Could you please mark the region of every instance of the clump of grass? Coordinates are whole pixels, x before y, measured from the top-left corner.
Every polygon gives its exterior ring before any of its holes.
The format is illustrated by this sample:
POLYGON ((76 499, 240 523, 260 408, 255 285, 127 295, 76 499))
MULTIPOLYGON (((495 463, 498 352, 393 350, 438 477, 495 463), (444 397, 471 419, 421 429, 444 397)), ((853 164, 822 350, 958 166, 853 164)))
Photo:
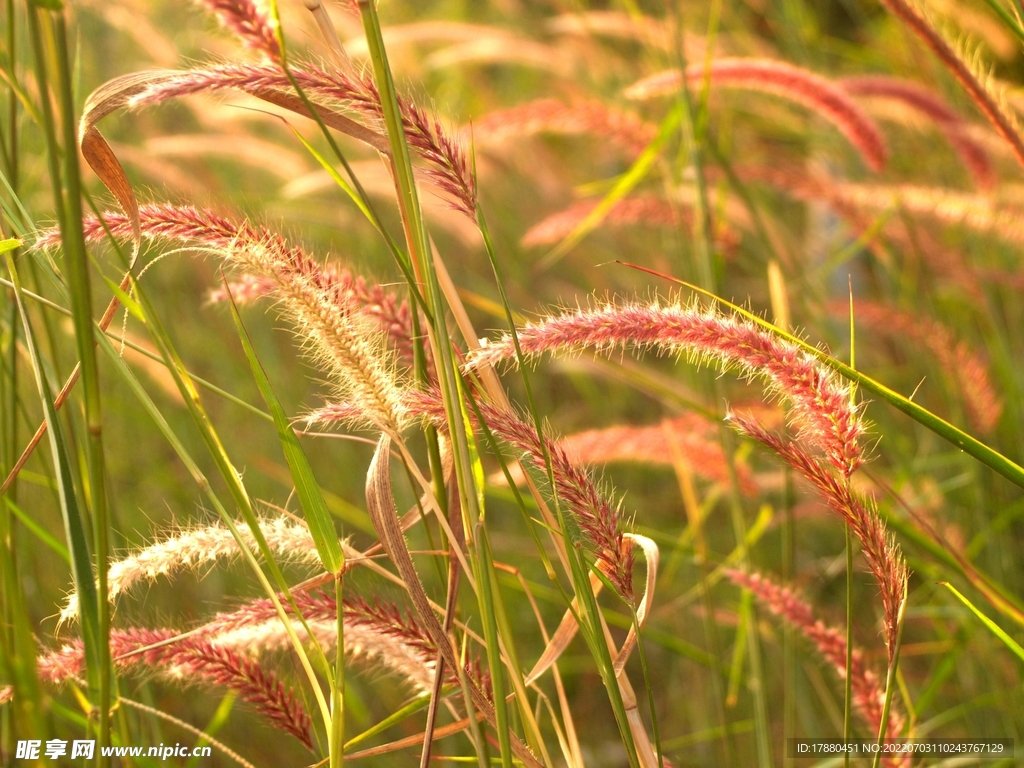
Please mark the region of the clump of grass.
MULTIPOLYGON (((19 58, 12 14, 2 63, 10 107, 0 146, 5 183, 3 240, 12 309, 0 312, 0 752, 14 734, 48 738, 84 728, 103 743, 137 743, 159 720, 199 733, 185 718, 121 698, 127 677, 224 688, 298 745, 267 762, 450 757, 506 765, 775 765, 779 736, 852 735, 851 712, 880 740, 932 731, 974 735, 967 713, 1016 680, 988 649, 982 626, 1011 649, 998 621, 1024 625, 1024 606, 1011 587, 1019 488, 991 481, 990 468, 1024 488, 1024 470, 1012 459, 1021 386, 1014 373, 1021 231, 1004 156, 940 83, 795 65, 800 56, 779 36, 753 56, 737 20, 717 6, 701 12, 699 39, 686 18, 578 12, 547 19, 548 40, 505 34, 499 15, 481 7, 481 25, 420 20, 400 29, 385 27, 370 0, 349 3, 363 37, 343 44, 329 12, 315 0, 285 26, 275 3, 204 0, 200 4, 244 49, 237 58, 119 76, 86 99, 79 138, 84 155, 122 209, 82 216, 73 91, 63 13, 31 7, 26 17, 37 57, 32 76, 19 58), (258 146, 301 145, 288 167, 317 169, 338 186, 340 205, 261 189, 276 213, 235 216, 230 201, 136 202, 134 156, 98 133, 98 120, 179 100, 223 138, 252 130, 235 114, 224 118, 209 103, 231 91, 290 114, 268 123, 258 146), (151 501, 159 462, 139 460, 146 492, 124 482, 122 454, 105 452, 104 426, 131 410, 139 457, 169 447, 221 521, 183 522, 148 544, 111 559, 108 539, 149 535, 130 509, 151 501), (223 570, 235 608, 153 629, 130 594, 189 569, 245 564, 244 577, 223 570), (143 266, 149 251, 203 253, 229 272, 207 291, 209 310, 231 316, 237 338, 217 334, 175 299, 167 322, 159 256, 143 266), (260 340, 242 315, 269 299, 322 382, 322 406, 295 406, 306 378, 260 340), (890 124, 884 137, 872 117, 879 100, 927 119, 952 147, 960 164, 947 173, 911 161, 921 140, 890 124), (971 425, 987 445, 895 390, 917 386, 925 356, 947 371, 971 425), (28 210, 42 196, 26 189, 21 110, 43 130, 56 227, 28 210), (396 86, 396 66, 461 67, 437 97, 471 113, 446 116, 396 86), (587 271, 609 242, 583 236, 604 224, 634 232, 640 270, 587 271), (885 492, 932 474, 953 519, 931 522, 885 492), (811 491, 846 529, 846 589, 834 588, 838 535, 802 511, 796 491, 811 491), (437 192, 473 237, 435 239, 420 202, 421 188, 437 192), (743 101, 743 120, 708 107, 720 88, 769 93, 824 119, 797 119, 770 99, 743 101), (220 359, 199 377, 205 349, 224 359, 239 340, 263 404, 248 403, 220 359), (131 346, 166 371, 175 390, 157 401, 116 347, 131 346), (817 133, 839 130, 881 182, 859 182, 817 133), (837 265, 853 291, 849 361, 835 331, 837 265), (334 242, 305 247, 256 222, 288 210, 291 230, 308 223, 310 240, 330 226, 334 242), (81 637, 36 648, 36 616, 56 611, 81 637), (84 402, 50 397, 72 356, 83 359, 84 402), (793 639, 800 633, 847 685, 834 693, 793 639), (637 299, 656 278, 700 275, 668 299, 637 299), (707 378, 706 364, 761 383, 762 399, 746 404, 729 377, 707 378), (985 612, 928 584, 959 579, 978 589, 985 612), (73 588, 62 609, 47 562, 71 563, 73 588), (114 297, 94 328, 90 295, 101 273, 114 297), (885 679, 853 634, 880 631, 885 679), (85 249, 130 250, 119 278, 85 249), (844 592, 846 636, 817 618, 844 592), (853 226, 835 241, 819 213, 824 202, 853 226), (383 161, 373 201, 355 171, 383 161), (851 565, 858 547, 872 577, 868 601, 851 565), (780 640, 757 619, 758 604, 790 627, 780 640), (48 312, 74 318, 74 353, 48 312), (916 420, 912 430, 864 394, 873 393, 916 420), (551 78, 505 77, 506 68, 541 67, 551 78), (814 582, 823 606, 800 598, 794 584, 814 582), (719 296, 771 309, 769 322, 719 296), (963 552, 937 530, 971 532, 963 552), (326 46, 300 50, 304 23, 326 46), (49 531, 52 506, 64 519, 64 542, 49 531), (560 297, 578 308, 529 315, 560 297), (257 506, 274 481, 291 493, 257 506), (922 278, 921 264, 941 264, 944 279, 922 278), (31 450, 50 434, 50 465, 31 450), (723 575, 743 590, 735 613, 723 575), (594 281, 623 298, 593 298, 594 281), (993 522, 967 510, 1005 509, 993 522), (213 396, 245 416, 207 407, 213 396), (987 354, 958 340, 992 341, 987 354), (525 370, 549 352, 562 360, 525 370), (590 467, 601 464, 612 478, 597 480, 590 467)), ((1011 110, 920 9, 883 1, 948 68, 1020 159, 1020 135, 1011 110)))

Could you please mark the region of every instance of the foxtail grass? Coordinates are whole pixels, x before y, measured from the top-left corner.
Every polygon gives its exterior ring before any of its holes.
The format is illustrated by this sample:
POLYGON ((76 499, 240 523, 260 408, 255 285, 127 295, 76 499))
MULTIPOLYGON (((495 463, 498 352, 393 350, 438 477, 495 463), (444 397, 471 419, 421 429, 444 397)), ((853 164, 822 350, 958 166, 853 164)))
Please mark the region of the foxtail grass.
MULTIPOLYGON (((63 12, 33 4, 25 13, 34 77, 11 24, 0 69, 11 108, 0 128, 5 306, 0 307, 0 458, 6 479, 0 506, 0 743, 86 729, 104 744, 129 744, 173 726, 199 738, 201 712, 164 694, 186 684, 229 691, 202 738, 248 739, 254 755, 265 748, 249 718, 291 736, 267 761, 393 760, 412 749, 423 767, 440 758, 527 766, 582 765, 605 759, 639 768, 694 763, 777 765, 781 736, 866 733, 878 739, 973 727, 960 696, 1012 688, 1013 671, 976 648, 1018 651, 1016 642, 962 592, 929 588, 938 579, 969 584, 1003 617, 1022 623, 1012 551, 1024 474, 1011 425, 1020 419, 1015 251, 1024 240, 1005 162, 1020 150, 1019 132, 997 89, 920 8, 882 2, 924 41, 1010 148, 1000 150, 941 82, 883 73, 886 56, 843 57, 841 76, 818 65, 807 35, 776 35, 773 9, 753 40, 718 1, 697 14, 581 11, 509 31, 482 5, 478 24, 433 20, 388 26, 402 11, 367 0, 346 3, 343 17, 316 0, 291 8, 245 0, 199 0, 239 54, 114 77, 79 104, 63 12), (165 504, 179 522, 111 557, 111 538, 142 539, 136 510, 163 493, 155 454, 181 465, 165 504), (952 416, 942 416, 865 369, 864 346, 901 385, 938 366, 950 386, 952 416), (97 127, 116 113, 144 133, 188 114, 186 134, 148 142, 169 175, 124 137, 107 143, 97 127), (189 250, 226 272, 186 298, 165 295, 165 275, 184 268, 162 257, 189 250), (308 393, 254 316, 266 304, 292 333, 320 391, 308 393), (237 592, 229 607, 176 611, 182 573, 198 570, 201 589, 237 592), (850 364, 830 319, 839 268, 851 272, 850 364), (841 529, 846 533, 846 633, 816 618, 830 614, 841 529), (78 175, 76 144, 121 208, 100 213, 78 175), (210 204, 196 198, 223 170, 254 161, 268 172, 232 178, 210 204), (787 624, 780 673, 766 610, 787 624), (180 203, 155 202, 142 179, 179 188, 180 203), (704 366, 759 384, 754 403, 725 375, 705 376, 704 366), (865 563, 874 599, 857 602, 856 562, 865 563), (815 658, 844 679, 847 695, 835 697, 815 658), (841 135, 861 159, 848 168, 828 133, 841 135), (445 223, 424 211, 427 193, 453 209, 445 223), (926 165, 915 154, 935 139, 951 145, 926 165), (586 238, 601 226, 629 228, 628 237, 586 238), (196 490, 216 521, 188 514, 196 490), (423 75, 438 109, 406 83, 423 75), (60 615, 55 640, 37 622, 48 613, 60 615), (206 295, 209 321, 183 308, 206 295), (661 280, 682 284, 669 298, 653 298, 661 280), (813 607, 794 586, 822 584, 813 607), (813 684, 823 706, 798 706, 813 684), (230 378, 232 354, 252 380, 230 378), (59 510, 66 540, 48 531, 59 510), (117 475, 130 459, 140 483, 117 475), (49 200, 54 226, 33 209, 49 200), (120 695, 138 684, 144 704, 120 695)), ((93 76, 84 36, 82 82, 93 76)))

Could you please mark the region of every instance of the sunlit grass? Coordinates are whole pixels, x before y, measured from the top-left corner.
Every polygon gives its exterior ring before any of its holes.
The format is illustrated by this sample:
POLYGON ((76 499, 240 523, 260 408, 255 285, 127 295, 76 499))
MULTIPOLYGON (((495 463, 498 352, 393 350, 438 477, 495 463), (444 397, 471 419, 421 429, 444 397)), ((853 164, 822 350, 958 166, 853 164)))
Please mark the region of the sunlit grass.
POLYGON ((203 0, 192 9, 6 3, 3 40, 0 357, 0 608, 0 764, 26 739, 94 739, 103 746, 209 742, 225 765, 294 765, 447 761, 483 765, 789 765, 787 737, 1017 737, 1020 729, 1022 434, 1022 208, 1016 201, 1024 153, 1011 77, 1019 60, 1015 9, 995 4, 946 8, 984 47, 951 40, 944 20, 896 0, 870 11, 799 3, 584 7, 349 2, 332 5, 203 0), (1001 56, 995 79, 982 62, 1001 56))

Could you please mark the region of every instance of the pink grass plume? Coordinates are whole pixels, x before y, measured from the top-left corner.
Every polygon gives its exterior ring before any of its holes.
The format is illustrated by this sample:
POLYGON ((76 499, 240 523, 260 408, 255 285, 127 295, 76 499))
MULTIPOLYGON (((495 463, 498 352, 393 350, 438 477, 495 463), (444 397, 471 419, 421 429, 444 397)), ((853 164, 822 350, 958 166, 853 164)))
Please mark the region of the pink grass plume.
MULTIPOLYGON (((889 153, 883 137, 875 123, 842 87, 820 75, 784 62, 766 59, 742 58, 713 59, 707 71, 702 63, 690 65, 686 70, 686 78, 691 87, 699 87, 707 75, 713 87, 744 88, 778 95, 806 107, 830 122, 856 147, 867 165, 874 171, 883 170, 889 153)), ((682 78, 678 69, 661 72, 642 79, 628 88, 625 93, 629 98, 646 99, 678 91, 681 86, 682 78)))
MULTIPOLYGON (((622 347, 652 348, 669 353, 684 353, 699 361, 715 361, 727 367, 736 367, 745 375, 764 378, 771 393, 785 398, 793 404, 791 418, 803 438, 824 452, 831 464, 847 477, 864 461, 858 440, 864 429, 857 408, 851 401, 850 390, 835 374, 798 346, 745 320, 695 306, 648 304, 626 302, 568 312, 525 325, 516 331, 522 351, 527 357, 555 351, 578 352, 587 349, 609 352, 622 347)), ((469 369, 516 361, 513 341, 508 335, 491 341, 468 357, 469 369)))
POLYGON ((279 43, 271 20, 263 8, 254 0, 199 0, 201 5, 216 16, 223 27, 233 33, 246 47, 261 53, 273 61, 279 61, 281 57, 279 43))
MULTIPOLYGON (((744 572, 730 569, 725 573, 736 585, 750 590, 762 605, 803 634, 835 669, 842 680, 846 678, 847 643, 844 633, 815 618, 811 607, 793 591, 780 586, 761 574, 744 572)), ((862 717, 871 730, 872 735, 878 732, 883 713, 885 693, 879 678, 868 666, 860 649, 853 648, 850 670, 850 681, 854 708, 862 717)), ((898 738, 903 730, 905 719, 895 707, 891 707, 886 728, 886 738, 898 738)), ((904 759, 890 758, 884 763, 891 768, 900 768, 908 764, 904 759)))
POLYGON ((909 574, 902 553, 874 507, 852 490, 848 477, 840 476, 824 463, 808 454, 801 446, 765 428, 750 416, 742 413, 732 413, 728 418, 740 433, 757 440, 775 452, 815 488, 828 507, 846 523, 860 543, 862 552, 880 591, 884 615, 885 640, 891 664, 896 650, 900 613, 906 600, 909 574))
MULTIPOLYGON (((440 120, 405 98, 399 98, 399 107, 409 146, 427 163, 426 173, 452 206, 474 220, 477 202, 477 186, 464 147, 442 124, 440 120)), ((295 94, 292 82, 275 63, 251 64, 225 63, 174 72, 153 72, 147 85, 139 88, 127 101, 128 107, 137 108, 202 93, 212 93, 233 89, 259 96, 266 93, 295 94)), ((337 104, 363 118, 374 131, 382 126, 383 111, 375 84, 368 76, 326 69, 309 61, 292 64, 288 70, 305 94, 315 102, 337 104)))
POLYGON ((842 78, 837 83, 851 95, 893 100, 910 107, 930 119, 946 137, 979 188, 989 190, 998 182, 985 148, 970 135, 967 122, 934 91, 918 83, 905 79, 881 75, 865 75, 842 78))

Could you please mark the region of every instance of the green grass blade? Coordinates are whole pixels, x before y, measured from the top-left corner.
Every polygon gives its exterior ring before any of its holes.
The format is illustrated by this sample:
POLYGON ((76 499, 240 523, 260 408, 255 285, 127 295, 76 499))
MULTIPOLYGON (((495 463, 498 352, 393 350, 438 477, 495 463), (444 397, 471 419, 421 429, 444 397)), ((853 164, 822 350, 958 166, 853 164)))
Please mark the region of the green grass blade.
POLYGON ((339 187, 344 191, 361 212, 376 228, 380 229, 380 222, 367 205, 362 195, 346 181, 332 164, 305 139, 302 135, 289 124, 290 130, 303 146, 335 183, 339 187))
POLYGON ((872 768, 879 768, 882 751, 882 745, 887 734, 889 722, 889 717, 896 686, 896 680, 901 650, 907 603, 906 590, 904 581, 904 598, 898 613, 895 647, 891 652, 891 659, 888 666, 884 700, 877 739, 877 748, 874 753, 872 768))
POLYGON ((741 602, 737 612, 738 616, 737 627, 730 666, 726 698, 727 706, 733 707, 737 704, 742 677, 743 667, 746 655, 746 634, 750 629, 752 596, 748 590, 741 592, 741 602))
POLYGON ((683 117, 683 108, 677 104, 662 122, 657 135, 623 175, 617 179, 614 185, 593 210, 553 249, 538 262, 538 269, 548 269, 559 261, 604 221, 609 212, 644 179, 660 155, 662 148, 679 127, 683 117))
POLYGON ((328 738, 329 757, 332 768, 340 768, 344 761, 346 694, 345 687, 345 655, 346 651, 345 640, 343 591, 344 581, 340 573, 335 579, 336 621, 336 633, 334 673, 331 683, 331 720, 328 738))
MULTIPOLYGON (((496 617, 496 591, 494 568, 483 520, 477 520, 475 524, 473 569, 478 588, 478 602, 481 611, 480 618, 483 625, 488 663, 490 669, 495 703, 505 701, 505 670, 501 660, 500 645, 496 617)), ((499 743, 503 765, 511 767, 512 759, 509 716, 507 706, 495 706, 499 743)))
POLYGON ((948 582, 940 582, 941 585, 945 587, 977 616, 991 633, 995 636, 1020 659, 1024 662, 1024 648, 1010 637, 1007 633, 981 611, 967 598, 948 582))
POLYGON ((67 547, 38 523, 10 498, 5 498, 4 501, 9 509, 27 529, 47 547, 57 554, 63 560, 70 565, 71 559, 67 547))
POLYGON ((101 654, 98 647, 101 641, 97 602, 97 589, 92 568, 92 561, 73 477, 74 468, 69 459, 62 423, 58 420, 52 397, 44 376, 38 349, 21 293, 21 281, 12 257, 9 251, 6 255, 8 271, 15 286, 14 291, 37 388, 48 427, 48 435, 68 549, 71 559, 73 579, 79 596, 83 636, 90 684, 98 689, 101 654))
POLYGON ((229 305, 234 322, 259 390, 273 417, 282 449, 291 472, 297 494, 318 553, 325 568, 334 575, 339 574, 344 564, 344 555, 327 505, 308 460, 258 358, 233 300, 229 300, 229 305))

